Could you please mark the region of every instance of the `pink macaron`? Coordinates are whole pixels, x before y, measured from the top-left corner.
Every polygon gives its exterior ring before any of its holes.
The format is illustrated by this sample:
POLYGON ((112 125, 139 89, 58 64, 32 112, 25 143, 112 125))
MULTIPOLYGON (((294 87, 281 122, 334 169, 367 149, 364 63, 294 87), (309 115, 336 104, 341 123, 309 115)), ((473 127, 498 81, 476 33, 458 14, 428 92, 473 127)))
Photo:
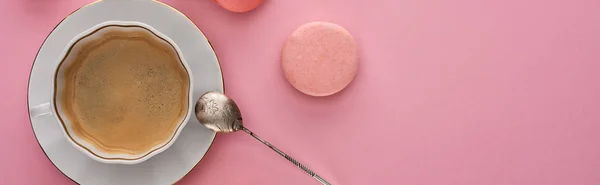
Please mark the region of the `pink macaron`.
POLYGON ((286 78, 293 87, 302 92, 308 95, 315 96, 326 96, 334 94, 345 88, 354 78, 358 70, 359 60, 357 45, 354 38, 346 29, 339 25, 327 22, 310 22, 299 27, 287 38, 281 52, 281 63, 283 72, 286 78))
POLYGON ((263 0, 212 0, 227 10, 234 12, 247 12, 256 8, 265 1, 263 0))

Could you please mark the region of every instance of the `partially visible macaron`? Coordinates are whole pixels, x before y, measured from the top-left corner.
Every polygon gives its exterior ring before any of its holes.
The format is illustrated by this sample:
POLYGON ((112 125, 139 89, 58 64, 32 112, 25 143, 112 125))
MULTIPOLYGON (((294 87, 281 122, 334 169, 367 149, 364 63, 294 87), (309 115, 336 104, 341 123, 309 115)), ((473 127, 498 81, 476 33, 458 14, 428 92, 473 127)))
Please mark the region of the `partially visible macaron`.
POLYGON ((234 12, 247 12, 256 8, 265 1, 263 0, 212 0, 227 10, 234 12))
POLYGON ((306 94, 312 96, 326 96, 334 94, 345 88, 354 78, 358 70, 359 60, 357 45, 352 35, 346 29, 339 25, 327 22, 310 22, 299 27, 287 38, 281 52, 281 63, 283 72, 286 78, 293 87, 306 94))

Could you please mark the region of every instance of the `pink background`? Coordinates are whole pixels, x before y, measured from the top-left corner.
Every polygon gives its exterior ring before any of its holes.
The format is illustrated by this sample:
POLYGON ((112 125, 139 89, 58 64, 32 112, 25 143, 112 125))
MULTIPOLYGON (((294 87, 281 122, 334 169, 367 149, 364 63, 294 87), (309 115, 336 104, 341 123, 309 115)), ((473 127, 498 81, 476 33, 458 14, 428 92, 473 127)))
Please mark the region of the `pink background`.
MULTIPOLYGON (((247 126, 264 138, 304 163, 334 184, 353 185, 382 184, 447 185, 600 185, 600 1, 596 0, 378 0, 268 0, 258 9, 250 13, 238 14, 226 12, 208 0, 170 0, 166 2, 189 16, 209 37, 222 63, 227 93, 236 100, 243 110, 247 126), (355 81, 341 93, 325 98, 308 97, 296 91, 286 82, 280 69, 279 52, 285 38, 298 25, 313 20, 323 20, 338 23, 353 33, 360 47, 361 65, 355 81)), ((28 76, 36 53, 46 36, 61 19, 90 0, 0 0, 0 21, 4 24, 0 31, 0 92, 3 98, 0 104, 0 148, 0 184, 71 184, 69 180, 58 171, 45 156, 34 138, 27 114, 26 95, 28 76)), ((311 178, 263 145, 244 133, 218 135, 211 150, 201 162, 180 184, 319 184, 311 178)))

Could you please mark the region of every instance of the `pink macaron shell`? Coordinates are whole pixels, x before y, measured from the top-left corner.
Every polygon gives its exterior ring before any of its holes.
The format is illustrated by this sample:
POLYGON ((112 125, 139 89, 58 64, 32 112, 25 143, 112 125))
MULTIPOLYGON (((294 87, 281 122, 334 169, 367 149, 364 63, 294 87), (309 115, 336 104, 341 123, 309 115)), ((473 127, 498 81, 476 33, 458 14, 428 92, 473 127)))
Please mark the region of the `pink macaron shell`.
POLYGON ((225 9, 230 11, 233 12, 247 12, 256 8, 265 1, 263 0, 212 0, 215 2, 225 9))
POLYGON ((299 27, 288 37, 282 49, 281 58, 282 69, 287 80, 298 90, 308 95, 315 96, 326 96, 334 94, 345 88, 354 78, 357 72, 359 64, 359 58, 357 49, 357 45, 352 35, 344 28, 336 24, 325 22, 310 22, 299 27))

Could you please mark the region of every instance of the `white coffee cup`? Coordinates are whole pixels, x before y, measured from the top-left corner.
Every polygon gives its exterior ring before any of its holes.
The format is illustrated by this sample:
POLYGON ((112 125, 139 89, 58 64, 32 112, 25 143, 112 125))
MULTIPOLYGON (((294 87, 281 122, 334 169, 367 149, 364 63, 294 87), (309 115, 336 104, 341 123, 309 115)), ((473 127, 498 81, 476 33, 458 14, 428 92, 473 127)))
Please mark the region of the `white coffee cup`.
POLYGON ((181 52, 175 42, 149 25, 140 22, 124 21, 108 21, 96 25, 89 29, 82 32, 72 39, 57 60, 56 66, 52 77, 50 77, 53 89, 50 102, 31 107, 30 112, 33 118, 46 115, 53 115, 62 129, 65 136, 73 146, 91 158, 102 163, 133 164, 142 162, 164 151, 173 144, 187 123, 193 113, 193 82, 192 73, 181 52), (101 35, 103 31, 109 31, 112 29, 130 29, 135 28, 144 28, 151 32, 156 36, 170 44, 176 51, 180 61, 187 72, 189 83, 187 95, 187 114, 177 126, 177 129, 172 131, 170 139, 162 143, 158 144, 144 152, 140 154, 134 155, 123 153, 113 153, 105 152, 96 147, 84 139, 73 133, 73 129, 70 121, 68 117, 60 116, 64 109, 55 98, 60 92, 60 84, 57 84, 55 79, 61 78, 61 66, 69 66, 67 65, 59 65, 64 61, 70 61, 66 59, 73 53, 77 53, 79 47, 86 44, 81 44, 101 35))

